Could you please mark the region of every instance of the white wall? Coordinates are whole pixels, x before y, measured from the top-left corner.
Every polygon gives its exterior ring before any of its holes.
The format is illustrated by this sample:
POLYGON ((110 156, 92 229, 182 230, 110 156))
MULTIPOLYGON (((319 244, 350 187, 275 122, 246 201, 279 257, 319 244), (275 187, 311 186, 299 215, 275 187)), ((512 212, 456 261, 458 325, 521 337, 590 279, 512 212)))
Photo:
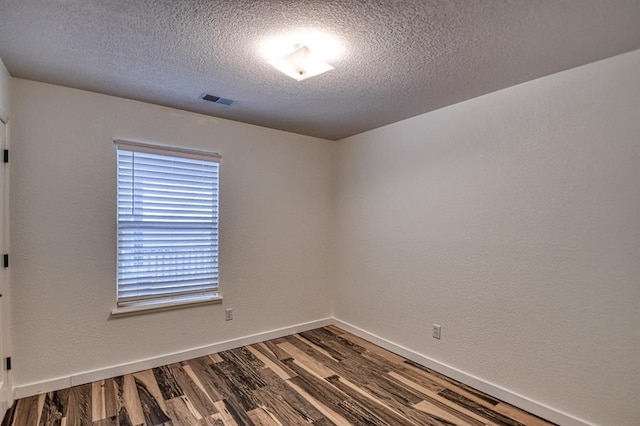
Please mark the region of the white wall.
POLYGON ((15 387, 189 349, 265 331, 330 317, 331 301, 328 293, 331 180, 336 143, 112 97, 18 79, 14 79, 11 199, 12 289, 15 387), (220 278, 225 303, 118 319, 109 318, 115 303, 115 169, 114 137, 221 151, 221 197, 220 278), (225 323, 223 309, 234 307, 235 320, 225 323))
POLYGON ((8 116, 10 107, 10 87, 11 77, 6 68, 0 57, 0 117, 4 114, 8 116))
MULTIPOLYGON (((14 385, 19 386, 170 353, 327 317, 333 304, 337 318, 525 397, 596 424, 636 425, 640 420, 635 398, 640 394, 640 223, 640 52, 635 52, 521 85, 353 137, 335 143, 106 96, 17 79, 12 80, 11 228, 14 385), (115 303, 115 138, 124 138, 222 151, 221 272, 224 304, 117 319, 108 316, 115 303), (435 321, 443 326, 443 340, 432 340, 429 329, 435 321), (234 307, 235 320, 223 322, 225 307, 234 307)), ((0 85, 0 106, 7 91, 0 85)))
POLYGON ((640 205, 640 50, 520 85, 352 137, 338 143, 337 249, 338 275, 336 283, 335 316, 341 320, 520 395, 595 424, 627 426, 640 424, 640 205), (442 341, 431 338, 431 323, 442 324, 442 341))

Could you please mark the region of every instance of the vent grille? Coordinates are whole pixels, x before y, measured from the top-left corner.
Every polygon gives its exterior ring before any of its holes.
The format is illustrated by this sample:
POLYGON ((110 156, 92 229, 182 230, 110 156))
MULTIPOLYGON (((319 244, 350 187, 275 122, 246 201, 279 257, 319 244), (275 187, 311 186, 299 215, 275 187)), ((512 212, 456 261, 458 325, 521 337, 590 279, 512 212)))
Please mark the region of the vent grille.
POLYGON ((236 101, 229 99, 209 94, 205 93, 201 95, 201 99, 214 103, 215 103, 228 106, 234 105, 236 101))

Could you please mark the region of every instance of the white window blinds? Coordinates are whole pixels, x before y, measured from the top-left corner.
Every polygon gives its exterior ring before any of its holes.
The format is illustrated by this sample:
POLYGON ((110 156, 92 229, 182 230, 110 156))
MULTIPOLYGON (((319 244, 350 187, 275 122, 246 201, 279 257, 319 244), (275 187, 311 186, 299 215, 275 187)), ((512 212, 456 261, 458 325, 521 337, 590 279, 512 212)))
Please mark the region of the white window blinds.
POLYGON ((218 216, 219 154, 175 148, 167 148, 119 140, 116 142, 117 154, 117 292, 118 306, 126 306, 155 301, 190 300, 195 298, 215 296, 218 291, 218 216))

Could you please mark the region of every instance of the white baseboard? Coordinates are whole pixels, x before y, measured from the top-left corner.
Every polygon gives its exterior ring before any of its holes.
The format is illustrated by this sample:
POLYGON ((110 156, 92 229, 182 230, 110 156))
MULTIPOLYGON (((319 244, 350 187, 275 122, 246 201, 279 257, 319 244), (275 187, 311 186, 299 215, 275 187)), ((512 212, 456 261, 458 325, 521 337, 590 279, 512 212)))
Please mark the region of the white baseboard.
POLYGON ((13 390, 15 399, 83 384, 157 367, 243 346, 252 344, 333 324, 370 342, 426 367, 452 378, 492 396, 543 418, 564 426, 596 426, 591 423, 540 403, 428 357, 341 320, 334 318, 327 318, 264 332, 151 358, 141 360, 33 383, 15 386, 13 390))
POLYGON ((505 402, 527 411, 535 415, 563 426, 595 426, 594 424, 578 418, 530 399, 504 388, 447 365, 388 340, 341 320, 334 318, 333 324, 353 334, 403 357, 476 389, 505 402))
POLYGON ((50 379, 38 382, 15 386, 13 390, 15 399, 66 388, 122 375, 133 373, 214 353, 264 341, 297 333, 332 324, 333 318, 323 319, 259 333, 199 347, 132 362, 117 365, 57 378, 50 379))

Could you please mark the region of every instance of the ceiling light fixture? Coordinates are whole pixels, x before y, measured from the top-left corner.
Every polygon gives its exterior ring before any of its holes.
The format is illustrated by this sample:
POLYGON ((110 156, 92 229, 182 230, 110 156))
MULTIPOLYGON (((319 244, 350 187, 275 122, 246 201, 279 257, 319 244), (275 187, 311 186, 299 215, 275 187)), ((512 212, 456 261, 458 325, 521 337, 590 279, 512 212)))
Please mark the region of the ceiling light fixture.
POLYGON ((334 67, 312 53, 308 46, 297 44, 293 51, 279 58, 268 62, 273 66, 288 76, 298 81, 301 81, 334 69, 334 67))

